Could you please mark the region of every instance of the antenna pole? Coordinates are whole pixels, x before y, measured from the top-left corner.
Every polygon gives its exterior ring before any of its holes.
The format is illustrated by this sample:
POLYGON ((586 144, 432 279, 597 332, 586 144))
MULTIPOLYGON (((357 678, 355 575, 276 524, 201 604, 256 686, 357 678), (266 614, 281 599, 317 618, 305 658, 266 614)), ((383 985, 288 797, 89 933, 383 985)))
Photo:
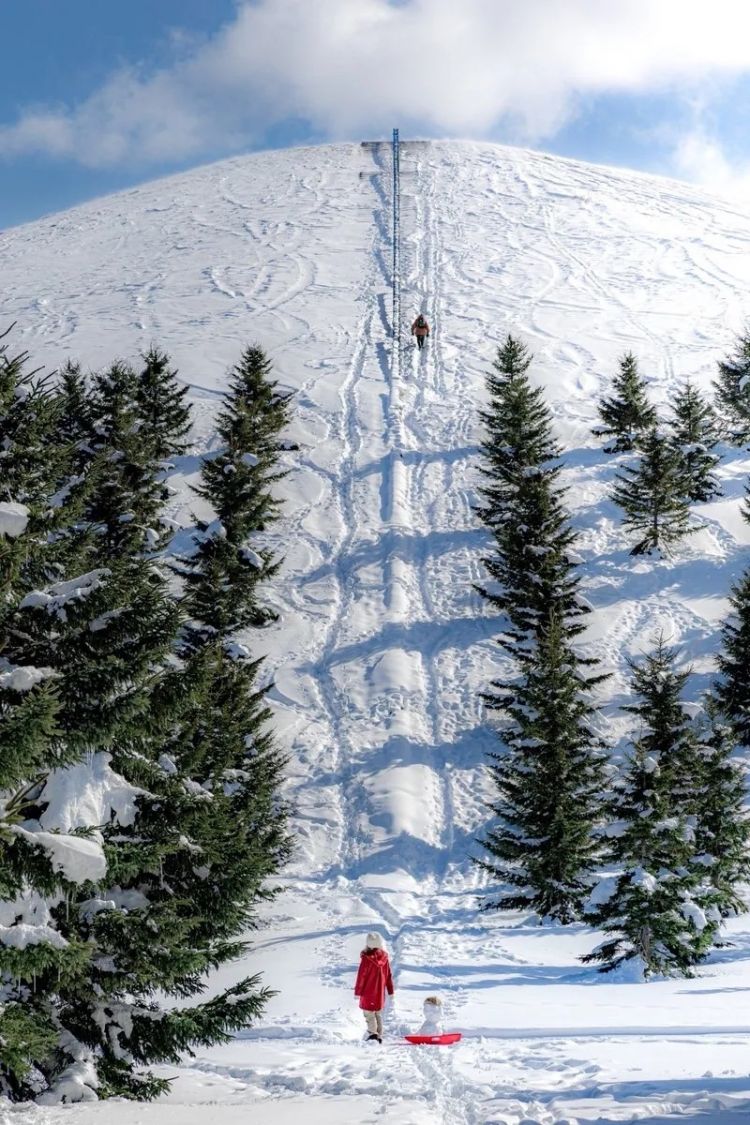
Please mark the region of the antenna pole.
POLYGON ((398 128, 394 128, 392 144, 393 186, 392 190, 393 204, 392 276, 392 378, 400 377, 400 337, 401 315, 400 270, 400 145, 398 128))

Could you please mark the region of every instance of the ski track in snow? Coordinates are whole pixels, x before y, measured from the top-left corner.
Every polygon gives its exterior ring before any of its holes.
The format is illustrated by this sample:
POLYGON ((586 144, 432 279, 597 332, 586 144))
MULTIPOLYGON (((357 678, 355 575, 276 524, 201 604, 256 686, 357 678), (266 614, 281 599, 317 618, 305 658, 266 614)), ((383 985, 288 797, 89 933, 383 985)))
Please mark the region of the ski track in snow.
POLYGON ((521 335, 535 355, 532 377, 545 388, 565 455, 565 474, 592 615, 586 641, 613 677, 601 690, 608 739, 618 746, 629 728, 617 708, 628 692, 626 658, 644 652, 660 628, 695 668, 695 692, 708 682, 728 586, 746 565, 750 533, 737 513, 750 458, 734 453, 721 466, 726 496, 695 510, 703 526, 671 560, 631 560, 608 490, 618 462, 602 455, 590 432, 597 400, 625 350, 635 351, 661 405, 677 380, 688 375, 705 390, 745 317, 750 279, 750 215, 685 185, 491 145, 409 142, 402 145, 402 306, 400 379, 393 379, 390 313, 390 145, 328 146, 238 158, 153 184, 0 235, 5 317, 35 361, 55 366, 71 355, 92 368, 157 342, 169 350, 191 390, 196 416, 194 447, 174 464, 169 515, 187 529, 202 505, 189 494, 204 450, 216 447, 214 424, 228 368, 255 339, 270 351, 280 383, 295 391, 294 454, 288 454, 284 520, 267 538, 287 559, 271 598, 282 619, 250 642, 266 658, 280 738, 291 750, 289 790, 297 805, 298 851, 248 961, 217 974, 217 987, 259 968, 278 990, 262 1025, 185 1063, 168 1098, 155 1107, 0 1108, 0 1125, 105 1122, 267 1122, 352 1120, 470 1125, 696 1119, 719 1125, 750 1116, 745 996, 750 989, 750 932, 741 918, 732 926, 734 946, 717 954, 698 979, 638 986, 600 978, 577 959, 597 942, 585 928, 542 929, 521 918, 478 914, 480 876, 468 859, 486 818, 484 758, 493 745, 476 693, 502 666, 490 615, 473 591, 486 538, 473 517, 483 375, 506 332, 521 335), (380 928, 392 950, 397 989, 383 1049, 365 1044, 351 989, 363 933, 380 928), (421 1001, 433 989, 445 996, 448 1023, 466 1036, 456 1049, 410 1048, 398 1036, 421 1022, 421 1001), (417 353, 408 328, 421 309, 433 328, 425 352, 417 353))

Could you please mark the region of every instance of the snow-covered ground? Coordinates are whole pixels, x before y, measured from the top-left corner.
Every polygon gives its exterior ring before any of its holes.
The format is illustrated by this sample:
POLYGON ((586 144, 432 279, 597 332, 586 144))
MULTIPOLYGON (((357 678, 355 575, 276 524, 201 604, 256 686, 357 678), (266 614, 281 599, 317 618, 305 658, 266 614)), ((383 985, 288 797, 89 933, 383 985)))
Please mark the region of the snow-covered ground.
POLYGON ((0 1108, 1 1125, 152 1125, 386 1122, 393 1125, 649 1121, 697 1119, 704 1125, 750 1120, 750 917, 732 925, 731 941, 694 980, 639 984, 602 978, 578 961, 597 941, 586 928, 542 929, 529 919, 477 912, 478 874, 468 860, 486 817, 482 761, 492 743, 476 694, 498 667, 491 618, 473 591, 484 541, 472 513, 484 372, 508 330, 522 337, 535 353, 534 378, 544 386, 566 454, 566 477, 593 616, 586 640, 613 676, 602 689, 603 728, 616 745, 628 728, 616 709, 628 692, 625 657, 645 651, 660 628, 694 666, 693 696, 707 684, 729 584, 750 561, 750 530, 738 514, 750 457, 735 453, 722 467, 725 497, 695 509, 704 526, 672 560, 631 560, 607 489, 614 469, 590 435, 596 400, 626 349, 636 352, 658 403, 687 375, 705 389, 750 308, 750 214, 685 185, 485 144, 414 142, 402 146, 403 361, 399 378, 390 375, 389 146, 332 145, 235 159, 125 193, 0 235, 4 324, 16 320, 15 339, 50 367, 71 356, 94 368, 156 342, 169 350, 192 391, 196 414, 195 447, 175 464, 170 515, 189 527, 200 452, 215 443, 212 424, 229 368, 247 342, 259 341, 271 352, 280 381, 295 391, 297 453, 288 455, 285 519, 275 537, 287 560, 272 596, 282 620, 251 642, 267 651, 279 736, 292 753, 289 786, 297 804, 298 850, 248 966, 279 991, 263 1023, 225 1047, 200 1052, 177 1071, 171 1095, 157 1106, 97 1105, 68 1109, 0 1108), (362 1043, 363 1023, 350 994, 364 932, 381 929, 392 949, 397 990, 383 1047, 362 1043), (421 1022, 421 1000, 433 990, 444 995, 449 1024, 465 1034, 456 1048, 411 1048, 398 1035, 421 1022), (422 308, 434 332, 422 357, 411 348, 407 323, 422 308))

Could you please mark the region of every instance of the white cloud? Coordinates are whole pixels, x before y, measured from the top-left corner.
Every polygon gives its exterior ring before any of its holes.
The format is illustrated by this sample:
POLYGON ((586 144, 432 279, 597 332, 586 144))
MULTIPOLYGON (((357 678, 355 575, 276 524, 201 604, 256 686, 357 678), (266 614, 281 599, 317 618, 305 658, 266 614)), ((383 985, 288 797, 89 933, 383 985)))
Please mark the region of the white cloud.
POLYGON ((715 76, 734 75, 750 69, 750 4, 739 0, 551 0, 365 0, 260 0, 239 5, 235 18, 207 42, 198 43, 169 68, 147 75, 122 70, 82 104, 58 109, 28 109, 16 122, 0 126, 0 149, 6 156, 37 151, 70 158, 89 166, 164 163, 235 148, 260 140, 269 127, 293 116, 308 120, 318 133, 334 138, 356 137, 400 123, 413 131, 459 135, 485 135, 502 122, 513 125, 515 139, 533 142, 551 136, 573 113, 577 95, 604 92, 647 92, 715 76))
POLYGON ((679 139, 672 154, 672 167, 678 177, 689 180, 721 194, 734 196, 745 201, 750 199, 750 160, 731 160, 720 141, 714 137, 701 125, 697 126, 679 139))

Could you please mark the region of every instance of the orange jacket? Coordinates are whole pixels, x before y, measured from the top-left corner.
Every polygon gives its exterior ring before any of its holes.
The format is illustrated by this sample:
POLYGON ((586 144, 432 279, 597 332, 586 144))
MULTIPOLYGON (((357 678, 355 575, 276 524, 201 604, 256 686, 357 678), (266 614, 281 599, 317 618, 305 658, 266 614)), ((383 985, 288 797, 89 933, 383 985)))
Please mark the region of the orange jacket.
POLYGON ((423 317, 423 323, 419 326, 419 317, 417 317, 413 323, 411 329, 411 334, 419 336, 430 336, 430 330, 428 322, 423 317))

